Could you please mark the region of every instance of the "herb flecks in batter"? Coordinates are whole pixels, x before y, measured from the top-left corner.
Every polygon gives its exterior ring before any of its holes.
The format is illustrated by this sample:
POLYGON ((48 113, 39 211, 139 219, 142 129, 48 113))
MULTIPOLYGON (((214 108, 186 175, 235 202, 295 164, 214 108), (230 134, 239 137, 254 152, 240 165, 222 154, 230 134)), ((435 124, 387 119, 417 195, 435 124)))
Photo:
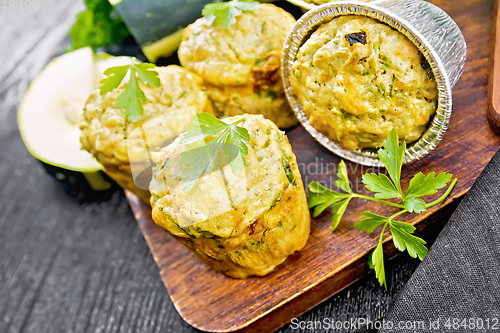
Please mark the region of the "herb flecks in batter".
POLYGON ((345 36, 351 46, 352 46, 357 43, 364 45, 368 44, 367 43, 366 38, 367 37, 366 33, 362 30, 360 32, 347 34, 345 36))
POLYGON ((427 129, 429 123, 436 111, 438 99, 438 92, 435 79, 427 73, 421 64, 422 55, 414 43, 402 34, 387 25, 370 18, 356 15, 348 15, 338 17, 320 26, 301 46, 292 65, 294 75, 290 75, 290 85, 302 106, 311 126, 347 150, 354 151, 361 149, 377 149, 381 148, 391 129, 396 129, 401 139, 407 143, 412 143, 420 139, 427 129), (340 109, 345 110, 356 118, 357 122, 345 118, 340 109), (385 119, 377 116, 378 110, 388 110, 385 119), (362 37, 361 31, 366 32, 366 41, 362 37))
POLYGON ((203 113, 195 116, 192 123, 186 128, 186 132, 181 140, 181 144, 187 145, 187 151, 181 153, 180 163, 186 165, 182 173, 183 190, 186 192, 191 190, 198 182, 203 175, 208 174, 212 171, 221 152, 225 155, 233 173, 238 174, 244 167, 246 163, 245 156, 249 155, 247 143, 251 140, 248 131, 244 128, 236 125, 245 122, 245 117, 236 122, 229 124, 207 113, 203 113))
POLYGON ((282 157, 282 163, 285 173, 290 184, 294 186, 296 185, 295 177, 288 160, 284 157, 283 159, 282 157))
MULTIPOLYGON (((205 17, 211 25, 217 26, 225 30, 236 23, 236 17, 240 15, 244 12, 257 10, 260 8, 260 4, 258 1, 246 0, 232 0, 234 1, 207 4, 204 8, 202 12, 203 17, 205 17)), ((263 32, 264 27, 263 25, 262 30, 263 32)))
POLYGON ((130 78, 127 85, 118 97, 118 108, 125 108, 127 119, 132 122, 137 122, 143 113, 143 105, 146 101, 146 97, 138 83, 138 78, 142 83, 157 87, 161 86, 157 71, 153 70, 155 65, 148 63, 138 63, 134 57, 131 64, 127 65, 108 68, 104 73, 106 77, 100 81, 100 94, 103 95, 119 87, 121 83, 130 70, 130 78))
POLYGON ((346 193, 339 192, 326 188, 317 182, 309 183, 310 194, 308 199, 310 208, 314 208, 313 216, 317 217, 330 205, 332 212, 332 231, 337 227, 351 199, 359 198, 385 204, 401 210, 389 217, 381 216, 367 211, 360 213, 364 218, 356 223, 354 228, 371 234, 378 227, 383 226, 379 237, 378 244, 369 259, 369 266, 374 269, 379 283, 387 288, 384 265, 383 248, 383 236, 385 229, 389 226, 395 247, 401 251, 407 250, 411 257, 423 260, 427 253, 426 242, 420 238, 413 235, 415 227, 407 223, 395 220, 397 217, 405 213, 423 213, 429 208, 442 202, 448 197, 457 182, 457 178, 453 180, 444 194, 439 199, 427 204, 421 197, 434 194, 440 189, 444 188, 451 181, 452 175, 448 173, 442 173, 438 175, 434 172, 424 175, 421 171, 410 180, 408 190, 404 193, 401 187, 401 172, 406 146, 404 142, 400 146, 396 130, 392 130, 389 136, 383 144, 384 148, 378 150, 378 156, 388 171, 389 177, 384 174, 363 174, 362 181, 368 190, 376 193, 373 197, 354 193, 351 189, 344 160, 339 164, 338 179, 335 185, 346 193), (401 204, 388 201, 384 199, 400 199, 401 204))

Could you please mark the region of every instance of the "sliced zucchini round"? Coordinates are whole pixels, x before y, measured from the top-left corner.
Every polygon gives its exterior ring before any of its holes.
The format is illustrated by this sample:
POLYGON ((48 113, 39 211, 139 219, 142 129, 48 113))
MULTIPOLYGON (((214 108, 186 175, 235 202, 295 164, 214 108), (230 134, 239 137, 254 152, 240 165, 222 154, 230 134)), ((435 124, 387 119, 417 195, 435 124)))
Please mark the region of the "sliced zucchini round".
POLYGON ((91 92, 98 87, 104 70, 110 67, 130 63, 131 57, 115 57, 105 54, 95 55, 91 48, 83 48, 78 50, 64 54, 52 60, 31 83, 18 109, 18 124, 22 138, 29 152, 40 161, 47 171, 60 181, 78 189, 106 190, 111 187, 110 181, 101 174, 102 166, 94 159, 92 155, 82 148, 80 141, 79 121, 86 101, 91 92))

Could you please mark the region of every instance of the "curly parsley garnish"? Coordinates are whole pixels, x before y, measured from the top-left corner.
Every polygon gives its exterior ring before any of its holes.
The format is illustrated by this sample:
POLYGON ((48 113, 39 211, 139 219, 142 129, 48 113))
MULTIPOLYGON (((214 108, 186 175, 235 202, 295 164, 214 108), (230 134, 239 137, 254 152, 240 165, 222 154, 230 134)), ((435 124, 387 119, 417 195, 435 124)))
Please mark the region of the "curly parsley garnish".
POLYGON ((258 1, 246 0, 232 0, 234 1, 207 4, 204 8, 202 12, 203 17, 207 19, 209 24, 220 27, 224 30, 228 29, 231 26, 236 23, 236 17, 247 11, 252 11, 256 10, 260 8, 260 4, 258 1))
POLYGON ((110 46, 114 44, 122 45, 124 39, 131 35, 123 21, 114 9, 114 8, 108 0, 83 0, 86 9, 76 15, 76 21, 70 29, 68 34, 71 40, 71 47, 68 51, 74 50, 88 46, 94 49, 110 46))
POLYGON ((347 193, 342 193, 328 189, 317 182, 309 183, 310 194, 308 199, 310 208, 314 208, 313 216, 317 218, 329 205, 334 214, 332 218, 332 232, 338 226, 349 203, 354 197, 373 201, 401 209, 400 211, 389 217, 381 216, 367 211, 360 213, 364 218, 356 223, 354 228, 371 234, 378 226, 383 226, 377 246, 370 256, 368 265, 374 270, 379 283, 387 288, 384 266, 383 245, 383 236, 385 229, 389 226, 395 247, 401 251, 407 250, 411 257, 423 260, 428 251, 425 240, 413 235, 415 227, 407 223, 394 220, 399 216, 408 212, 421 213, 445 200, 449 195, 455 186, 457 179, 452 182, 445 193, 439 199, 427 204, 421 197, 433 194, 446 186, 453 176, 448 173, 442 173, 436 176, 434 171, 425 176, 421 171, 411 179, 408 189, 405 194, 401 188, 401 171, 406 147, 406 143, 399 145, 397 132, 393 129, 383 144, 384 148, 378 151, 379 158, 387 169, 389 177, 384 174, 363 174, 362 181, 367 189, 375 193, 374 197, 354 193, 351 188, 348 177, 346 165, 343 160, 339 165, 338 179, 334 185, 347 193), (399 199, 403 204, 394 203, 383 199, 399 199))
POLYGON ((212 171, 221 152, 225 155, 233 173, 238 174, 242 170, 246 163, 245 156, 249 155, 247 143, 251 140, 248 131, 244 128, 236 125, 244 123, 245 117, 233 123, 227 123, 207 113, 202 113, 195 116, 192 123, 186 128, 186 132, 181 139, 181 144, 187 145, 187 151, 181 153, 180 163, 186 165, 182 173, 183 190, 186 192, 193 188, 204 174, 208 174, 212 171))
POLYGON ((138 80, 139 79, 145 84, 156 87, 160 87, 160 81, 158 77, 158 72, 152 69, 156 66, 149 63, 139 63, 134 57, 130 65, 118 66, 109 68, 104 72, 105 78, 100 81, 100 94, 103 95, 111 91, 119 86, 129 71, 130 71, 130 80, 125 88, 118 97, 118 108, 125 108, 127 119, 132 122, 137 122, 143 113, 143 105, 146 101, 146 97, 139 85, 138 80))

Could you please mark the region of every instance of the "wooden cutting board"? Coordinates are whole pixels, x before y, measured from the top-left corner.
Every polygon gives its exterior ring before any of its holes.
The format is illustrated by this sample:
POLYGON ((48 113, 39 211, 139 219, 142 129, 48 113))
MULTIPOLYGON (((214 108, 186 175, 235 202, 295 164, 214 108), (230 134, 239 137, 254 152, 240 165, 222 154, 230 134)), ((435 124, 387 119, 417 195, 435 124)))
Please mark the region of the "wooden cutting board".
MULTIPOLYGON (((384 215, 391 214, 391 209, 361 200, 353 201, 336 231, 331 233, 330 210, 312 221, 310 238, 304 250, 291 256, 270 275, 239 280, 230 278, 212 270, 161 229, 154 224, 150 217, 150 208, 140 202, 134 195, 127 193, 128 199, 157 264, 166 287, 177 310, 184 320, 196 328, 204 331, 223 332, 243 331, 248 332, 269 332, 278 328, 336 293, 368 272, 367 265, 368 255, 377 244, 377 231, 371 235, 353 229, 353 225, 359 220, 361 211, 368 210, 384 215)), ((455 19, 464 33, 468 46, 468 59, 465 73, 455 89, 453 96, 453 112, 449 129, 437 149, 424 159, 403 168, 403 182, 406 187, 411 176, 419 171, 428 172, 449 172, 459 179, 457 186, 446 202, 417 217, 413 215, 402 216, 402 220, 408 220, 417 227, 417 232, 435 232, 436 223, 429 219, 430 215, 439 216, 441 209, 465 195, 482 170, 500 146, 500 137, 496 136, 487 124, 487 104, 488 73, 490 66, 490 55, 493 49, 493 0, 436 0, 432 2, 445 10, 455 19)), ((340 159, 318 144, 301 126, 288 131, 288 137, 296 155, 305 184, 316 180, 330 183, 335 180, 336 167, 340 159)), ((362 192, 361 175, 368 171, 378 171, 347 162, 349 174, 356 190, 362 192)), ((396 253, 388 233, 385 238, 385 254, 390 256, 396 253)))

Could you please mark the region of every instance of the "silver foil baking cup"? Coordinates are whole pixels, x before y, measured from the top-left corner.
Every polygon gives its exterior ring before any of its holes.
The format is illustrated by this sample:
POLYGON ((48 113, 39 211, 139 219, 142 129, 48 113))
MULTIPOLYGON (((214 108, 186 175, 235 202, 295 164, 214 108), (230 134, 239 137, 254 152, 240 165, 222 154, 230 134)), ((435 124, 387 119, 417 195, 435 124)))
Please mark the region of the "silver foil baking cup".
POLYGON ((465 39, 459 27, 448 14, 438 7, 425 1, 419 0, 387 0, 367 3, 355 1, 340 1, 318 6, 304 14, 293 27, 285 41, 282 58, 282 74, 286 95, 296 116, 303 126, 318 142, 337 155, 345 159, 367 166, 379 167, 383 166, 375 150, 367 149, 352 151, 346 150, 311 126, 305 113, 290 84, 293 63, 300 48, 315 30, 321 25, 330 21, 334 18, 344 15, 357 15, 370 17, 386 24, 406 36, 420 51, 426 59, 431 67, 437 84, 438 94, 438 103, 436 113, 421 138, 407 147, 404 163, 408 164, 420 159, 431 152, 441 140, 448 127, 452 110, 452 89, 458 81, 463 73, 465 67, 467 50, 465 39))
MULTIPOLYGON (((313 9, 320 6, 314 3, 311 3, 301 0, 286 0, 289 2, 301 8, 306 11, 313 9)), ((384 0, 360 0, 360 2, 368 2, 372 3, 372 4, 380 2, 384 0)), ((332 0, 335 1, 337 0, 332 0)))

